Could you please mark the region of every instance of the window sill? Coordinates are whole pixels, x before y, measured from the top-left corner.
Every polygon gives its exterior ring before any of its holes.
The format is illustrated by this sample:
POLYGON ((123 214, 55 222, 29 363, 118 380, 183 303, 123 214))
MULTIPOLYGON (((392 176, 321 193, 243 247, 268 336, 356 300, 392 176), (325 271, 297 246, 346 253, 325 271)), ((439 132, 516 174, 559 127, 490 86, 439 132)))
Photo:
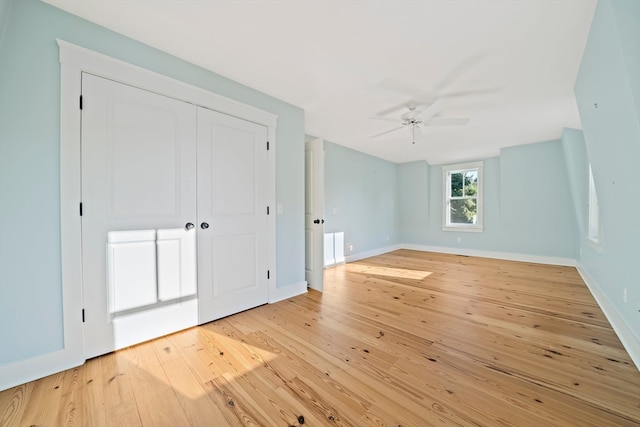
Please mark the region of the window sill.
POLYGON ((448 232, 483 232, 483 227, 473 226, 475 227, 454 226, 444 226, 443 225, 442 230, 448 232))

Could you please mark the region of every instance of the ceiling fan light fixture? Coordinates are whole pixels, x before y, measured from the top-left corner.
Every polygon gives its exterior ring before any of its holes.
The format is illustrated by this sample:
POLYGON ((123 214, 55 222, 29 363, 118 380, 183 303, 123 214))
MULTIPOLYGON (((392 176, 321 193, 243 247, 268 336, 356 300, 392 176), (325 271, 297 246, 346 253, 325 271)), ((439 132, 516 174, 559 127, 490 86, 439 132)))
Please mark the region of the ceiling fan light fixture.
MULTIPOLYGON (((412 144, 416 144, 415 133, 417 127, 419 134, 422 127, 439 126, 462 126, 468 123, 469 118, 460 118, 436 117, 444 108, 443 100, 437 99, 431 104, 420 108, 414 104, 405 105, 408 111, 401 115, 399 122, 399 126, 371 136, 370 138, 375 138, 395 132, 406 127, 410 131, 412 139, 412 144)), ((385 117, 372 117, 372 119, 390 121, 385 117)))

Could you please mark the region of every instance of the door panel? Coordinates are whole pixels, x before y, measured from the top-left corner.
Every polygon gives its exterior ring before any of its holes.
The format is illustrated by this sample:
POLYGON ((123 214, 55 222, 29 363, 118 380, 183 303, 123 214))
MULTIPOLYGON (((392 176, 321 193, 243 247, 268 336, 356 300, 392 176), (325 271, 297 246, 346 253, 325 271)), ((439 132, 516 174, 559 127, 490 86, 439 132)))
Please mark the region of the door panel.
POLYGON ((109 301, 108 305, 109 313, 113 314, 157 303, 156 250, 156 230, 140 230, 138 231, 116 231, 107 233, 107 270, 109 301))
POLYGON ((82 189, 83 293, 85 313, 85 357, 91 357, 191 326, 197 323, 197 304, 195 298, 195 230, 184 231, 185 223, 196 223, 196 176, 194 168, 196 153, 196 106, 88 74, 83 74, 82 147, 82 189), (154 234, 135 241, 135 232, 154 234), (169 230, 177 230, 190 238, 177 237, 169 230), (169 243, 178 238, 182 243, 169 243), (177 272, 180 268, 192 271, 177 272))
MULTIPOLYGON (((256 190, 260 190, 260 186, 256 186, 256 155, 264 154, 265 146, 256 140, 256 136, 252 131, 256 130, 252 124, 240 122, 236 125, 250 125, 248 129, 237 129, 217 123, 211 123, 210 132, 210 138, 203 142, 213 144, 209 160, 210 166, 208 171, 211 178, 211 192, 203 191, 211 195, 211 211, 214 215, 221 216, 231 215, 256 216, 256 190), (258 147, 261 153, 255 152, 258 147), (260 143, 260 147, 255 146, 260 143)), ((206 109, 201 116, 210 117, 206 109)), ((262 136, 262 140, 266 141, 266 136, 262 136)), ((264 127, 258 127, 259 132, 264 127)), ((261 208, 267 208, 265 203, 261 208)))
POLYGON ((322 291, 323 287, 323 278, 324 238, 323 234, 324 226, 324 160, 323 139, 316 139, 305 144, 305 279, 311 288, 322 291))
MULTIPOLYGON (((107 187, 111 216, 127 218, 136 217, 174 217, 179 214, 182 208, 181 187, 181 157, 182 141, 177 133, 181 118, 177 112, 164 105, 153 105, 160 96, 148 93, 147 100, 134 101, 114 96, 111 113, 114 119, 108 124, 112 134, 106 154, 108 163, 107 168, 108 178, 107 187)), ((176 103, 177 101, 166 98, 164 103, 176 103)), ((133 88, 126 87, 131 92, 133 88)))
POLYGON ((196 233, 182 228, 157 230, 156 247, 157 254, 158 296, 159 301, 168 301, 195 295, 197 291, 196 252, 196 233))
POLYGON ((214 246, 213 251, 216 256, 216 267, 214 270, 214 283, 219 284, 213 288, 214 293, 212 298, 218 298, 236 292, 250 289, 258 285, 256 282, 257 274, 255 266, 256 260, 256 256, 255 251, 258 245, 255 235, 248 234, 246 235, 241 234, 237 235, 228 235, 220 236, 213 241, 214 246))
POLYGON ((263 304, 268 301, 267 260, 267 154, 266 150, 267 132, 266 127, 200 108, 198 112, 198 162, 198 219, 200 228, 198 239, 198 264, 199 322, 203 323, 263 304), (208 228, 202 228, 203 223, 208 224, 208 228))

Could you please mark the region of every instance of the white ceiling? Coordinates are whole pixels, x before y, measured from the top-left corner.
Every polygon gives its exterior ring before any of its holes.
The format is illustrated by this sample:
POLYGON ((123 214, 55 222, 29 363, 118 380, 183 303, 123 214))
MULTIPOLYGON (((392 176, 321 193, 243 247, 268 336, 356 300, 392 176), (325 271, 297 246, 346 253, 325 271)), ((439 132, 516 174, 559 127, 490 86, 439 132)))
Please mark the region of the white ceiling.
POLYGON ((322 1, 92 0, 43 0, 55 6, 305 109, 305 133, 398 163, 424 159, 435 165, 498 155, 501 147, 558 139, 564 127, 581 128, 572 92, 595 6, 595 0, 322 1), (470 117, 468 125, 424 128, 424 138, 412 145, 410 133, 405 129, 374 139, 369 137, 399 125, 402 108, 387 114, 399 124, 370 118, 412 101, 433 101, 437 95, 445 102, 441 117, 470 117))

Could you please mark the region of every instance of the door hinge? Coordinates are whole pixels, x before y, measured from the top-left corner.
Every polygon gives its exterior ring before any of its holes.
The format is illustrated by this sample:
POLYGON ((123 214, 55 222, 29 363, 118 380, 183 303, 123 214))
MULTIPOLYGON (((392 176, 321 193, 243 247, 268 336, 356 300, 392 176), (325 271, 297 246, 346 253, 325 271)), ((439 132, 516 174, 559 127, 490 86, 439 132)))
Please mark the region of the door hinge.
POLYGON ((79 207, 79 215, 82 216, 83 216, 83 204, 84 203, 80 202, 79 207))
POLYGON ((82 309, 82 322, 85 323, 85 309, 82 309))
POLYGON ((267 207, 267 215, 271 214, 270 213, 270 209, 268 205, 267 207))
POLYGON ((267 279, 270 279, 270 272, 268 269, 267 274, 267 279))
POLYGON ((270 144, 268 140, 266 143, 267 148, 267 152, 270 148, 270 144))
POLYGON ((79 107, 81 111, 83 108, 83 97, 84 96, 80 95, 79 100, 79 107))

